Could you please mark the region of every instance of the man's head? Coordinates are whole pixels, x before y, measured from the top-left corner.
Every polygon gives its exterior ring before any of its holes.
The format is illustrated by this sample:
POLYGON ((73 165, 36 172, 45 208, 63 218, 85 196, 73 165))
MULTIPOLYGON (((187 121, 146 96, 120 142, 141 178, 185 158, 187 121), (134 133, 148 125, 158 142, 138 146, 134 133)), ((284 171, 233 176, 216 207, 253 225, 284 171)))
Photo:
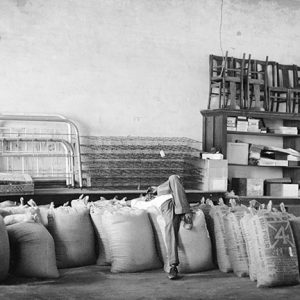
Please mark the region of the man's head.
POLYGON ((157 187, 153 186, 149 186, 151 187, 148 187, 147 192, 146 190, 145 201, 149 201, 153 199, 157 194, 157 187))

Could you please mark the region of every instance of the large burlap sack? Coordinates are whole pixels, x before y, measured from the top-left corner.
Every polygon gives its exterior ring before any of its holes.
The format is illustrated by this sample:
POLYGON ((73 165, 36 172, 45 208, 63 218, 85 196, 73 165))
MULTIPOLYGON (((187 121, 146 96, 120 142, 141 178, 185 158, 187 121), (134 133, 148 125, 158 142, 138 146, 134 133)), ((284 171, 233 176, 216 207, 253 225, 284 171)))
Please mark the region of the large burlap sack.
MULTIPOLYGON (((188 273, 199 272, 209 270, 214 268, 210 236, 206 226, 205 218, 204 214, 202 210, 198 210, 193 212, 193 228, 190 230, 186 230, 183 225, 183 221, 181 221, 178 234, 178 253, 179 263, 178 268, 179 272, 184 273, 188 273)), ((157 219, 164 242, 164 246, 166 250, 165 235, 165 221, 162 215, 160 213, 157 217, 157 219)), ((164 258, 164 270, 169 273, 170 266, 167 255, 164 258)))
POLYGON ((111 265, 112 260, 111 255, 111 250, 109 240, 109 229, 103 225, 103 215, 106 210, 117 210, 121 208, 116 205, 116 206, 111 202, 102 202, 101 205, 96 205, 92 204, 90 208, 90 212, 92 223, 93 224, 97 239, 96 240, 97 258, 96 265, 111 265))
POLYGON ((7 230, 2 217, 0 215, 0 263, 1 261, 0 268, 0 281, 4 280, 8 274, 9 269, 10 253, 9 239, 8 238, 7 230))
POLYGON ((255 248, 255 232, 250 220, 253 216, 253 214, 248 213, 250 214, 246 214, 241 218, 240 223, 241 228, 243 237, 245 241, 249 267, 249 276, 251 281, 256 281, 257 277, 256 267, 257 261, 256 253, 255 248))
POLYGON ((56 259, 58 268, 63 268, 76 267, 95 264, 96 260, 94 230, 90 218, 89 209, 77 209, 66 206, 61 206, 61 207, 50 209, 48 215, 48 229, 53 237, 55 243, 56 259))
POLYGON ((214 233, 214 225, 212 216, 210 215, 210 211, 213 205, 213 204, 212 200, 208 199, 202 198, 200 204, 199 202, 199 207, 203 212, 204 214, 207 227, 211 240, 212 247, 212 251, 213 261, 216 266, 217 264, 217 258, 216 241, 214 233))
POLYGON ((47 229, 48 225, 48 214, 51 209, 54 208, 54 203, 50 203, 52 204, 39 205, 38 207, 40 215, 40 221, 47 229))
POLYGON ((51 278, 55 278, 59 277, 56 263, 54 242, 52 237, 45 227, 43 225, 36 223, 16 223, 7 227, 11 249, 11 272, 16 275, 28 277, 51 278))
POLYGON ((300 268, 300 217, 295 217, 291 219, 290 218, 290 223, 292 228, 295 241, 296 248, 297 252, 298 262, 299 270, 300 268))
POLYGON ((147 211, 153 231, 155 240, 155 244, 158 255, 161 262, 163 264, 166 259, 167 255, 165 243, 164 238, 162 234, 162 231, 158 222, 158 217, 161 213, 160 209, 156 206, 150 204, 154 203, 150 201, 144 201, 144 197, 137 197, 139 198, 132 199, 131 202, 131 206, 135 208, 143 209, 143 210, 147 211))
POLYGON ((213 222, 214 235, 216 244, 216 249, 217 263, 220 270, 220 271, 225 272, 229 272, 233 271, 229 256, 229 253, 226 241, 225 226, 223 217, 229 212, 229 207, 222 203, 220 205, 212 206, 212 207, 209 213, 212 218, 213 222))
POLYGON ((166 259, 167 257, 167 252, 164 237, 160 226, 159 219, 160 218, 158 218, 161 214, 160 210, 156 207, 155 206, 151 206, 146 209, 147 212, 149 217, 152 228, 154 234, 155 242, 156 249, 160 260, 162 264, 167 263, 166 259))
POLYGON ((255 247, 257 260, 257 287, 266 287, 286 285, 293 285, 299 283, 299 277, 298 260, 295 242, 288 215, 283 213, 274 213, 263 210, 258 212, 259 213, 250 219, 256 235, 255 247))
POLYGON ((127 207, 123 207, 117 210, 106 210, 103 214, 102 223, 108 234, 112 260, 111 265, 111 272, 134 272, 160 268, 161 266, 156 250, 154 236, 149 218, 146 211, 127 207))
POLYGON ((225 233, 226 239, 226 243, 228 251, 230 262, 234 273, 239 277, 247 277, 249 274, 249 267, 247 250, 245 241, 242 234, 242 230, 240 225, 240 221, 244 214, 249 212, 246 207, 238 206, 234 206, 224 217, 225 233))

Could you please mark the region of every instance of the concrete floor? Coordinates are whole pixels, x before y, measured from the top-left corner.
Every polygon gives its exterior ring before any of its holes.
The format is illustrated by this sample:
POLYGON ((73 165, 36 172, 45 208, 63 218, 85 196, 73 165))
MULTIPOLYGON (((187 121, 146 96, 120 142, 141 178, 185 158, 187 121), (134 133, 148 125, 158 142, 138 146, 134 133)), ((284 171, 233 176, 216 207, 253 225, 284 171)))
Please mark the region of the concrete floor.
POLYGON ((41 300, 66 299, 99 299, 103 300, 108 299, 128 299, 132 300, 139 299, 200 299, 206 300, 213 299, 270 299, 274 300, 281 299, 300 299, 300 285, 287 287, 267 288, 257 288, 255 282, 251 282, 249 278, 239 278, 232 274, 224 274, 217 270, 192 274, 184 274, 180 280, 174 281, 170 281, 162 270, 157 270, 135 273, 125 273, 112 274, 109 267, 89 266, 85 267, 60 270, 61 278, 53 280, 27 279, 23 278, 9 277, 4 283, 0 284, 0 299, 6 300, 15 299, 41 300))

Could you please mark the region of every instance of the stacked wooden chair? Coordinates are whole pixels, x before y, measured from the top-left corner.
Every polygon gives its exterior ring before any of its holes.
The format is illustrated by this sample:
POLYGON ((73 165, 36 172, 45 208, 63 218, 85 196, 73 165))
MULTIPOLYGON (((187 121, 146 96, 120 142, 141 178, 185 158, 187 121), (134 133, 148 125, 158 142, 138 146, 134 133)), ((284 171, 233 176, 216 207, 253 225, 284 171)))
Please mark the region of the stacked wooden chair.
POLYGON ((242 59, 238 59, 233 57, 228 57, 228 53, 227 51, 224 57, 220 56, 210 55, 209 60, 209 75, 210 79, 209 86, 209 98, 208 109, 210 109, 212 105, 212 100, 214 97, 218 99, 218 104, 219 108, 224 108, 239 109, 243 103, 244 95, 244 87, 243 80, 245 72, 245 53, 242 59))
POLYGON ((266 61, 252 59, 250 54, 246 66, 246 75, 244 79, 245 89, 245 101, 244 108, 248 109, 261 110, 268 110, 269 106, 268 99, 268 55, 265 60, 266 61))
POLYGON ((228 50, 224 56, 209 55, 209 94, 208 109, 215 108, 242 109, 279 112, 296 113, 300 113, 300 68, 296 65, 284 65, 273 61, 269 61, 267 56, 265 60, 252 59, 250 53, 246 61, 244 53, 242 58, 228 57, 228 50))

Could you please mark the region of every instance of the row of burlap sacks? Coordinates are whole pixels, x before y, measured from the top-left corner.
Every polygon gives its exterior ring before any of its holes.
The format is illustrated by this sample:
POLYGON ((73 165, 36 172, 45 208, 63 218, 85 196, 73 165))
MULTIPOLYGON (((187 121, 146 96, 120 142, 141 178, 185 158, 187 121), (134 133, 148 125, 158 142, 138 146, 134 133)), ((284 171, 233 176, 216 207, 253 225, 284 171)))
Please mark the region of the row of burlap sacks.
POLYGON ((267 207, 261 205, 255 200, 250 201, 249 207, 242 205, 237 205, 235 200, 231 198, 229 206, 220 201, 218 205, 215 205, 210 201, 203 202, 201 205, 206 217, 208 228, 211 234, 215 263, 222 272, 233 272, 239 277, 250 277, 251 280, 257 282, 257 287, 269 287, 287 285, 294 285, 299 283, 299 267, 298 256, 300 259, 300 218, 287 213, 282 203, 279 210, 272 207, 272 201, 270 201, 267 207))
MULTIPOLYGON (((5 279, 9 273, 18 276, 45 278, 54 278, 59 277, 59 269, 77 267, 94 264, 101 265, 110 265, 111 272, 135 272, 161 268, 168 270, 168 261, 164 237, 164 219, 156 208, 152 207, 147 210, 127 207, 125 201, 115 199, 107 200, 102 197, 99 201, 89 202, 87 197, 82 197, 72 200, 70 204, 63 205, 55 208, 53 204, 37 206, 31 199, 27 204, 18 204, 7 201, 0 203, 0 260, 3 262, 0 267, 0 280, 5 279)), ((212 244, 207 228, 204 214, 201 209, 195 207, 193 216, 194 228, 189 231, 180 226, 178 247, 181 272, 199 272, 214 268, 212 253, 212 244)))

